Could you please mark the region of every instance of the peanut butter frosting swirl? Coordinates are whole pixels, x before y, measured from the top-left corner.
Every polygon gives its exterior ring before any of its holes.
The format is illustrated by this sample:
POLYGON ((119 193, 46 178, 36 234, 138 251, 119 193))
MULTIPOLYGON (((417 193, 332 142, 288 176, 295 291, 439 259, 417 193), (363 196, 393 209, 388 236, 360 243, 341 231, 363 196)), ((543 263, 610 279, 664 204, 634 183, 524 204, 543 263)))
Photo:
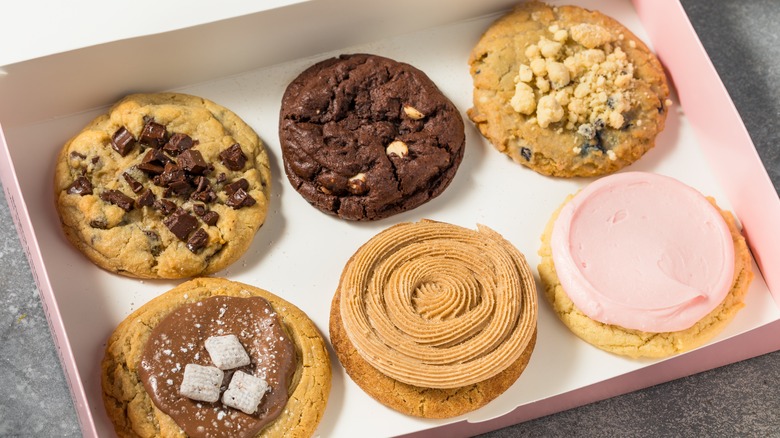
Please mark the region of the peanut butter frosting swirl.
POLYGON ((374 236, 355 253, 345 268, 339 286, 341 316, 349 338, 363 359, 387 376, 404 383, 427 388, 456 388, 480 382, 496 375, 518 359, 529 344, 536 328, 537 308, 535 282, 524 256, 499 234, 480 224, 476 231, 445 223, 424 220, 420 222, 398 224, 374 236))

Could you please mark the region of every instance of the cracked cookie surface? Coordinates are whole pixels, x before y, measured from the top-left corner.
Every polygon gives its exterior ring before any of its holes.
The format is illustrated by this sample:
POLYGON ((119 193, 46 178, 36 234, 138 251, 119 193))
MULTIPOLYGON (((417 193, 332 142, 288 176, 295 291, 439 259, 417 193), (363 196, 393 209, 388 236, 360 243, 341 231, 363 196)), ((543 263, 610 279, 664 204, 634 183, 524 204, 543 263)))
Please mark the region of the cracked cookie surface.
POLYGON ((469 63, 474 86, 473 105, 467 115, 496 149, 541 174, 561 177, 594 176, 612 173, 634 162, 654 145, 656 136, 663 128, 670 103, 666 76, 660 63, 645 44, 617 21, 600 13, 573 6, 553 7, 534 1, 520 4, 510 13, 496 21, 484 34, 471 52, 469 63))
POLYGON ((457 109, 424 73, 412 66, 375 55, 345 55, 320 62, 303 71, 287 88, 282 101, 279 131, 285 170, 292 186, 311 204, 322 211, 349 220, 376 220, 415 208, 442 193, 454 176, 463 156, 465 140, 463 121, 457 109))
POLYGON ((324 340, 315 326, 305 313, 292 304, 269 292, 249 285, 217 278, 198 278, 186 282, 152 300, 134 312, 118 325, 108 341, 102 365, 101 381, 104 405, 119 437, 184 437, 182 430, 173 420, 154 405, 139 376, 142 354, 154 328, 167 316, 179 307, 215 297, 261 297, 268 301, 282 322, 284 329, 294 343, 297 358, 295 371, 288 389, 289 398, 282 413, 255 436, 260 437, 307 437, 313 435, 324 413, 331 386, 331 372, 329 356, 324 340))
POLYGON ((270 194, 270 171, 267 153, 256 133, 232 111, 201 97, 172 93, 128 95, 94 120, 62 148, 57 160, 54 182, 57 209, 63 230, 68 240, 98 266, 126 276, 142 278, 180 278, 213 273, 236 261, 248 248, 254 235, 265 220, 270 194))
MULTIPOLYGON (((561 321, 576 335, 587 342, 605 351, 636 358, 663 358, 684 352, 701 346, 723 330, 733 319, 736 314, 744 305, 743 301, 753 277, 750 254, 745 240, 737 227, 734 219, 730 212, 718 209, 730 230, 734 247, 734 282, 724 300, 712 311, 688 329, 670 332, 652 333, 599 322, 590 318, 575 306, 561 285, 555 269, 550 242, 554 223, 561 209, 571 198, 570 196, 564 203, 551 217, 541 238, 542 244, 539 253, 541 260, 538 270, 544 290, 544 295, 561 321)), ((716 207, 714 200, 708 199, 716 207)))

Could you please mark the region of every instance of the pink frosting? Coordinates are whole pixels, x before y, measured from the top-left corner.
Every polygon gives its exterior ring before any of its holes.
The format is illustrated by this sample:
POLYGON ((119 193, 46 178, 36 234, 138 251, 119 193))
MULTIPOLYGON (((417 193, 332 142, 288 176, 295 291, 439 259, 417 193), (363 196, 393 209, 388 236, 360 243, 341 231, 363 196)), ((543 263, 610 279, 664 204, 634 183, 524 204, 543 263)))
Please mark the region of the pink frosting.
POLYGON ((672 178, 644 172, 627 172, 604 177, 594 182, 578 193, 562 209, 554 225, 551 240, 553 261, 562 286, 577 308, 590 318, 600 322, 648 332, 667 332, 687 329, 714 309, 725 297, 732 285, 734 272, 734 248, 729 228, 717 209, 696 190, 672 178))

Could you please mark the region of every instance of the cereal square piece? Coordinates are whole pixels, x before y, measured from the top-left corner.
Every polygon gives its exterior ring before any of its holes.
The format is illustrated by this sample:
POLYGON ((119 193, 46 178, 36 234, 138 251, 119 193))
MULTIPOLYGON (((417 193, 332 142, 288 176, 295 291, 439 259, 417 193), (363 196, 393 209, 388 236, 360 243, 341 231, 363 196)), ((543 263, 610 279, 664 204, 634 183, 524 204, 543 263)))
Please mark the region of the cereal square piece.
POLYGON ((205 347, 209 354, 214 365, 221 370, 226 370, 248 365, 251 363, 250 358, 241 344, 238 338, 231 333, 230 335, 209 337, 205 342, 205 347))
POLYGON ((185 367, 183 378, 179 391, 180 395, 187 397, 194 400, 209 402, 215 402, 219 400, 220 390, 224 374, 222 370, 212 366, 203 366, 195 364, 187 364, 185 367))
POLYGON ((247 414, 252 414, 256 411, 259 404, 266 392, 268 388, 267 382, 263 379, 237 370, 233 375, 227 390, 223 394, 222 399, 222 403, 228 406, 242 411, 247 414))

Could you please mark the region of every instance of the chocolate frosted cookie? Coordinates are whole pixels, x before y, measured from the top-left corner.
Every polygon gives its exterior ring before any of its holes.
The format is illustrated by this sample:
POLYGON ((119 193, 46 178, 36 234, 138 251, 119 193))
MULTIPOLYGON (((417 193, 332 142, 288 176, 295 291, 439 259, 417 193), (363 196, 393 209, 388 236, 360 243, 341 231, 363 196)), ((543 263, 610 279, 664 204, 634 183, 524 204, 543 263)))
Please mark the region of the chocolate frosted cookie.
POLYGON ((247 250, 255 233, 264 222, 270 193, 270 174, 267 154, 257 134, 235 114, 223 107, 199 97, 171 93, 130 95, 113 106, 108 113, 97 118, 64 146, 58 157, 55 175, 56 204, 64 232, 69 241, 100 267, 127 276, 143 278, 179 278, 214 273, 235 261, 247 250))
POLYGON ((311 204, 323 211, 350 220, 376 220, 412 209, 439 195, 450 183, 463 157, 465 138, 463 122, 458 110, 423 72, 409 65, 375 55, 357 54, 342 56, 317 63, 303 72, 288 86, 282 101, 280 121, 280 137, 286 174, 293 187, 311 204))
POLYGON ((474 84, 473 107, 467 114, 494 147, 517 162, 545 175, 565 177, 602 175, 614 172, 634 162, 653 146, 657 135, 664 127, 669 101, 669 89, 662 65, 644 43, 617 21, 600 13, 573 6, 553 7, 533 1, 519 5, 510 13, 496 21, 485 33, 472 51, 469 61, 474 84))
POLYGON ((216 278, 198 278, 186 282, 150 301, 121 322, 108 340, 101 368, 102 393, 106 411, 120 437, 308 437, 313 435, 324 413, 331 386, 331 366, 324 340, 309 317, 294 305, 269 292, 249 285, 216 278))

